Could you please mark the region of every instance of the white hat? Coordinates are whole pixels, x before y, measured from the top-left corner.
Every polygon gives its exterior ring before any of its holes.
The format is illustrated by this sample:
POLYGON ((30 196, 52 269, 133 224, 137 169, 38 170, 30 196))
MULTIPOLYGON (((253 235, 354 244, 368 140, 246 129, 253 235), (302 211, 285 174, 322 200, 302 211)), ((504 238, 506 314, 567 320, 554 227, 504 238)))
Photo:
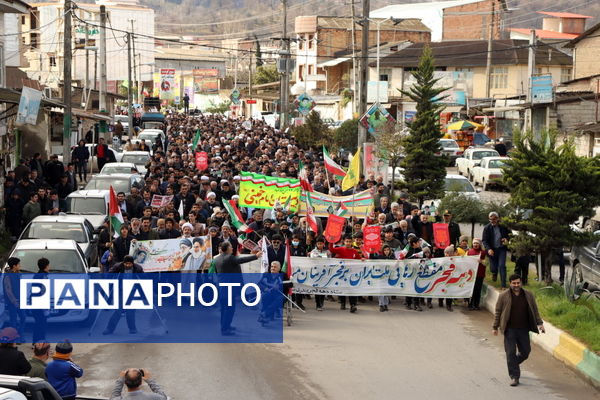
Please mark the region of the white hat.
POLYGON ((199 179, 201 179, 201 181, 208 181, 211 179, 207 176, 203 176, 199 179))
POLYGON ((194 229, 192 224, 188 222, 184 223, 182 226, 182 230, 187 227, 191 229, 192 230, 194 229))
POLYGON ((233 195, 232 198, 232 200, 238 200, 239 199, 239 195, 233 195))
POLYGON ((242 178, 238 175, 236 175, 232 178, 235 180, 239 180, 242 178))
POLYGON ((215 197, 216 199, 216 194, 213 192, 209 192, 209 194, 208 192, 206 196, 207 198, 210 197, 215 197))
POLYGON ((228 180, 224 179, 221 179, 220 182, 220 184, 227 183, 228 183, 228 180))

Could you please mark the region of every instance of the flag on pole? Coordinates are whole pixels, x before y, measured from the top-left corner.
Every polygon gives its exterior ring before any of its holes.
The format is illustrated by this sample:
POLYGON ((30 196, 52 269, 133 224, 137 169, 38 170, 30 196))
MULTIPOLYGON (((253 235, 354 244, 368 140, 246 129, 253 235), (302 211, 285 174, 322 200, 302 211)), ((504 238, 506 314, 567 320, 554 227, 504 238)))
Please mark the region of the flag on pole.
POLYGON ((343 177, 346 176, 346 173, 341 166, 336 163, 331 157, 324 145, 323 147, 323 154, 325 167, 328 172, 335 176, 343 177))
POLYGON ((316 233, 318 234, 318 226, 315 215, 314 214, 314 209, 312 205, 312 201, 310 195, 311 194, 307 192, 305 198, 306 198, 307 214, 307 221, 311 230, 316 233))
POLYGON ((336 212, 335 210, 335 215, 340 216, 342 217, 346 215, 349 210, 348 209, 345 205, 344 203, 340 202, 338 205, 336 212))
POLYGON ((308 180, 308 173, 305 166, 303 165, 302 161, 299 161, 299 171, 298 175, 302 189, 306 191, 306 192, 310 192, 314 191, 313 187, 312 186, 308 180))
POLYGON ((288 212, 289 210, 292 197, 290 195, 285 202, 283 206, 283 210, 284 212, 288 212))
POLYGON ((228 213, 233 225, 240 231, 245 233, 249 233, 253 231, 251 230, 245 222, 243 217, 241 213, 236 205, 235 200, 223 200, 223 204, 228 213))
POLYGON ((352 188, 358 184, 360 178, 361 162, 360 158, 361 148, 359 147, 352 160, 349 169, 342 182, 342 190, 345 191, 352 188))
POLYGON ((124 221, 117 199, 115 192, 112 186, 110 186, 109 203, 109 216, 111 225, 114 231, 114 237, 118 237, 120 233, 120 228, 124 221))
POLYGON ((267 240, 265 236, 263 236, 263 237, 260 242, 261 242, 261 249, 262 253, 261 264, 261 273, 264 273, 269 272, 268 248, 267 244, 267 240))
POLYGON ((198 143, 200 139, 201 134, 199 128, 196 132, 193 140, 192 149, 193 152, 196 152, 196 150, 198 143))
POLYGON ((285 253, 284 264, 282 267, 281 272, 285 273, 288 281, 289 280, 290 280, 292 275, 291 254, 289 240, 286 240, 286 249, 285 253))

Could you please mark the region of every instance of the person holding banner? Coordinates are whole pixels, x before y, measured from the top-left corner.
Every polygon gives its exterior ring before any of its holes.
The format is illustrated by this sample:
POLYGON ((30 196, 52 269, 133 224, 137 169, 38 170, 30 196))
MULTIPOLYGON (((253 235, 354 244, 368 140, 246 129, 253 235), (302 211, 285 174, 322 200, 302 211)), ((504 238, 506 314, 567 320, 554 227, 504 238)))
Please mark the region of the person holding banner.
MULTIPOLYGON (((335 258, 350 259, 362 259, 361 253, 353 247, 353 239, 351 235, 346 235, 343 240, 344 246, 334 246, 333 243, 329 243, 329 250, 335 258)), ((347 297, 350 304, 350 313, 356 313, 357 309, 357 296, 338 296, 341 304, 340 309, 345 311, 346 307, 346 299, 347 297)))
MULTIPOLYGON (((407 253, 405 258, 408 259, 425 258, 425 254, 422 248, 420 243, 420 239, 415 236, 409 236, 409 245, 410 247, 407 253)), ((410 310, 414 308, 414 310, 419 312, 423 311, 420 304, 422 298, 416 297, 406 297, 406 308, 410 310)))
MULTIPOLYGON (((371 254, 371 259, 385 259, 392 260, 396 259, 393 249, 387 244, 383 244, 381 254, 371 254)), ((389 310, 388 305, 390 304, 390 300, 389 296, 378 296, 379 308, 379 312, 385 312, 389 310)))
MULTIPOLYGON (((331 258, 332 254, 325 246, 325 237, 319 236, 316 240, 316 246, 309 254, 309 258, 331 258)), ((315 299, 316 307, 317 311, 323 311, 324 302, 325 298, 325 295, 315 295, 315 299)))

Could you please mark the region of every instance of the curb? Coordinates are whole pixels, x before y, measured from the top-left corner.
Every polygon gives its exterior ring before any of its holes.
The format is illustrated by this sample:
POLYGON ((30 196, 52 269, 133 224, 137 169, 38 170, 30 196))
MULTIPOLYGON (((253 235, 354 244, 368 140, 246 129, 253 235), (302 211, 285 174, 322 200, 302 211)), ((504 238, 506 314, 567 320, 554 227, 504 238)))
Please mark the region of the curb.
MULTIPOLYGON (((594 386, 600 389, 600 356, 588 349, 584 344, 580 342, 572 336, 551 324, 547 321, 544 321, 544 326, 547 333, 538 335, 530 333, 531 341, 539 346, 549 353, 555 358, 563 362, 567 366, 580 374, 594 386)), ((482 304, 490 313, 494 314, 495 306, 500 292, 493 287, 484 283, 482 294, 482 304)))

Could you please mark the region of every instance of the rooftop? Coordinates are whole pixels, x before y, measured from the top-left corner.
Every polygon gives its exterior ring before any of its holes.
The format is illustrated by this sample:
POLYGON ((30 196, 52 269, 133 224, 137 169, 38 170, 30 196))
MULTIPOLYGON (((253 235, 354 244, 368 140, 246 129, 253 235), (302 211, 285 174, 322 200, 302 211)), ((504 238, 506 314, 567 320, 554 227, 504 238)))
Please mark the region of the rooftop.
MULTIPOLYGON (((393 21, 388 20, 381 23, 380 30, 412 31, 430 32, 430 29, 424 24, 423 24, 419 18, 405 18, 395 25, 393 21)), ((317 29, 335 29, 350 30, 352 27, 352 17, 324 16, 314 16, 317 20, 317 29)), ((362 28, 359 24, 355 24, 355 29, 359 32, 362 28)), ((374 24, 370 29, 375 29, 374 24)))
POLYGON ((593 18, 595 17, 578 14, 565 12, 552 12, 538 11, 539 14, 542 14, 554 17, 561 18, 593 18))
MULTIPOLYGON (((433 53, 437 67, 482 67, 486 65, 487 53, 487 41, 481 40, 473 41, 450 41, 429 43, 433 53)), ((522 65, 528 63, 529 42, 525 40, 493 40, 492 65, 522 65)), ((400 51, 390 54, 380 61, 381 67, 417 67, 425 44, 421 43, 416 43, 400 51)), ((572 57, 548 45, 539 44, 536 49, 536 60, 538 65, 572 65, 572 57)))
MULTIPOLYGON (((540 39, 563 39, 570 40, 575 38, 580 35, 575 34, 565 33, 540 29, 535 29, 536 36, 540 39)), ((524 35, 530 35, 530 29, 524 28, 511 28, 510 31, 520 33, 524 35)))

